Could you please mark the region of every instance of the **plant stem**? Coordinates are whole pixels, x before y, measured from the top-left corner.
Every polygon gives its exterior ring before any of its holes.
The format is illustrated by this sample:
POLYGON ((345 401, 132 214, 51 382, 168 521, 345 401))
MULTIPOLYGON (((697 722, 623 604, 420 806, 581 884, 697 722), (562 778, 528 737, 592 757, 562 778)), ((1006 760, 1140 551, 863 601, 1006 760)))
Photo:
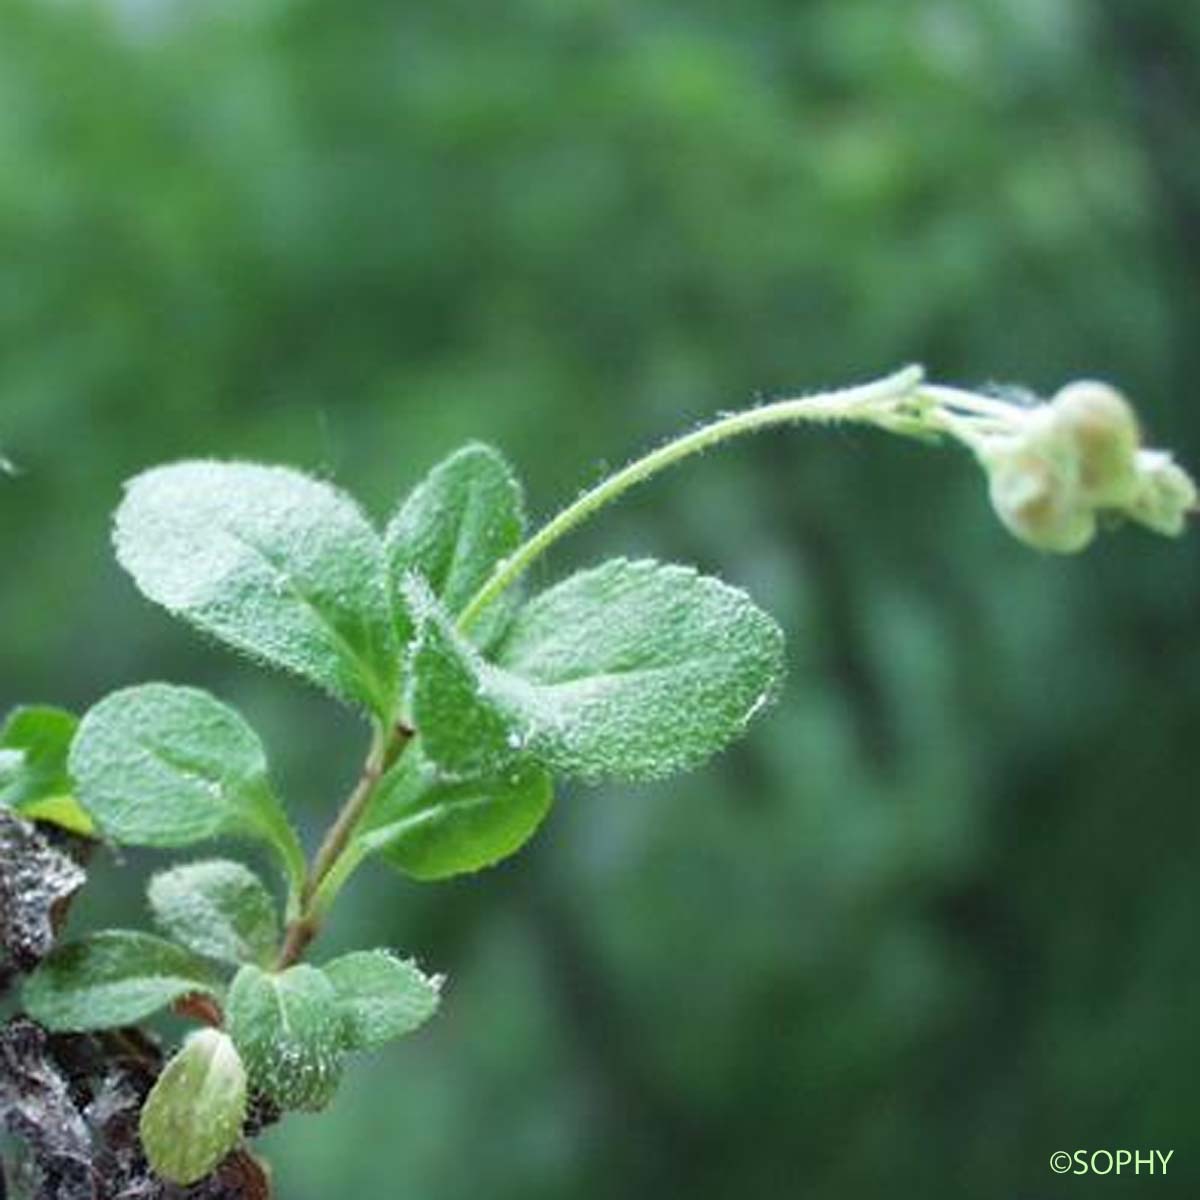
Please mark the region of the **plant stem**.
POLYGON ((660 447, 602 481, 556 515, 499 565, 461 613, 458 627, 468 630, 492 601, 521 576, 554 543, 625 492, 673 464, 731 438, 776 425, 801 422, 824 423, 851 421, 872 424, 882 406, 891 406, 911 396, 924 377, 919 366, 911 366, 884 378, 859 386, 775 402, 724 416, 660 447))
MULTIPOLYGON (((327 832, 309 867, 300 896, 298 915, 288 924, 276 967, 281 970, 299 961, 319 930, 320 921, 331 897, 321 888, 328 878, 335 875, 340 885, 350 873, 338 866, 346 856, 355 830, 366 810, 382 777, 412 738, 414 732, 405 725, 396 725, 389 731, 377 727, 361 776, 327 832)), ((350 855, 354 866, 361 859, 350 855)))
MULTIPOLYGON (((554 543, 629 490, 681 460, 736 437, 781 424, 853 422, 905 433, 948 434, 971 446, 992 425, 1001 422, 1010 409, 1004 402, 955 389, 925 385, 922 367, 911 366, 873 382, 804 397, 781 400, 720 417, 657 448, 600 482, 558 513, 498 565, 459 616, 459 627, 465 630, 554 543)), ((367 846, 353 842, 354 833, 381 779, 415 733, 402 724, 392 729, 378 728, 360 778, 325 837, 305 875, 278 960, 280 970, 299 960, 317 933, 319 925, 337 893, 367 853, 367 846)))
POLYGON ((919 389, 921 394, 937 404, 976 414, 995 417, 1007 422, 1011 420, 1014 408, 1012 402, 954 387, 932 384, 923 384, 919 389))
POLYGON ((319 925, 311 914, 303 913, 289 923, 275 966, 276 971, 282 971, 299 961, 318 932, 319 925))
POLYGON ((319 920, 326 914, 338 892, 368 854, 368 848, 362 844, 362 839, 354 839, 336 859, 314 890, 309 903, 309 912, 314 919, 319 920))
POLYGON ((368 756, 361 776, 327 832, 312 862, 302 895, 301 904, 302 910, 309 910, 314 892, 345 848, 383 773, 383 752, 382 739, 377 738, 368 756))

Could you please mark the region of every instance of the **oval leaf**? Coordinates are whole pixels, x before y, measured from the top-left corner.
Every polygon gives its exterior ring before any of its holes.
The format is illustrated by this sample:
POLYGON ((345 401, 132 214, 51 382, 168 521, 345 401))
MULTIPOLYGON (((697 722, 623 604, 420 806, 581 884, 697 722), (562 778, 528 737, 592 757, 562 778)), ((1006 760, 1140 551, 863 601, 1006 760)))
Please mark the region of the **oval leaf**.
POLYGON ((275 903, 260 879, 241 863, 225 860, 211 860, 187 864, 154 875, 148 886, 148 896, 155 921, 167 935, 201 955, 232 963, 254 962, 268 964, 276 952, 280 932, 275 903))
POLYGON ((188 1185, 208 1175, 238 1142, 246 1114, 247 1098, 247 1074, 230 1036, 213 1028, 192 1033, 178 1052, 166 1064, 144 1102, 138 1128, 149 1164, 158 1175, 176 1184, 188 1185))
POLYGON ((413 593, 421 615, 408 694, 411 714, 429 758, 448 773, 501 769, 525 752, 551 770, 592 780, 608 777, 636 780, 658 778, 693 767, 737 737, 772 698, 783 671, 783 636, 777 625, 741 591, 686 568, 618 559, 578 574, 533 599, 515 617, 495 655, 497 666, 483 660, 429 600, 413 593))
POLYGON ((346 1049, 364 1050, 411 1032, 431 1017, 438 1007, 440 981, 425 976, 413 963, 401 960, 384 950, 351 953, 325 964, 322 969, 337 993, 345 1017, 344 1036, 346 1049))
POLYGON ((411 750, 382 783, 377 800, 368 814, 360 840, 364 850, 378 854, 387 864, 420 881, 435 881, 489 867, 514 853, 534 835, 553 804, 553 783, 544 769, 529 761, 512 764, 504 774, 463 781, 439 780, 432 767, 411 750))
MULTIPOLYGON (((463 610, 500 561, 519 546, 525 533, 524 501, 520 484, 502 454, 487 445, 471 442, 437 465, 407 498, 386 528, 385 545, 396 594, 402 598, 403 582, 411 571, 419 573, 453 616, 463 610)), ((508 603, 497 603, 472 630, 477 640, 484 645, 498 634, 511 612, 513 593, 507 593, 508 603)))
POLYGON ((128 931, 104 931, 56 948, 24 983, 23 1004, 28 1013, 51 1031, 81 1031, 133 1024, 190 992, 218 993, 219 984, 205 964, 186 949, 152 935, 128 931))
POLYGON ((777 624, 738 589, 684 567, 618 559, 577 574, 533 599, 515 618, 497 655, 497 662, 526 685, 513 688, 531 722, 526 731, 532 750, 553 768, 591 779, 609 776, 631 779, 657 778, 695 766, 741 734, 772 697, 783 674, 783 635, 777 624))
POLYGON ((230 988, 226 1007, 227 1027, 247 1067, 251 1083, 285 1108, 317 1110, 330 1101, 340 1079, 342 1053, 345 1045, 344 1018, 338 996, 330 980, 319 969, 302 963, 279 973, 267 972, 252 964, 241 967, 230 988))
POLYGON ((150 684, 115 692, 91 709, 82 721, 70 754, 70 766, 83 804, 106 833, 125 844, 175 847, 223 834, 265 838, 278 848, 293 875, 303 869, 303 854, 268 781, 265 751, 256 734, 235 711, 201 690, 163 684, 150 684))
POLYGON ((148 598, 236 648, 273 665, 293 671, 348 702, 361 705, 387 718, 394 704, 399 661, 385 561, 379 537, 353 501, 334 487, 287 468, 196 460, 154 469, 131 480, 116 517, 115 541, 118 559, 148 598))

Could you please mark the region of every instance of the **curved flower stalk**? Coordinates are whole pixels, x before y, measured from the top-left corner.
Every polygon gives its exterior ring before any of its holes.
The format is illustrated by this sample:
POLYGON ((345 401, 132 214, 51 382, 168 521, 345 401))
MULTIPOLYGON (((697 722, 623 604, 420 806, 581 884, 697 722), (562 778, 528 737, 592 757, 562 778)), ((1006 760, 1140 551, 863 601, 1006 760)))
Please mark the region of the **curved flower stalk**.
MULTIPOLYGON (((71 1155, 89 1171, 110 1134, 89 1128, 80 1112, 44 1102, 61 1094, 47 1035, 128 1041, 129 1030, 163 1008, 208 1027, 186 1039, 172 1059, 154 1053, 121 1111, 126 1151, 114 1193, 160 1198, 183 1184, 212 1199, 265 1194, 269 1184, 245 1145, 267 1118, 330 1103, 350 1057, 414 1032, 437 1011, 442 977, 387 949, 360 950, 314 964, 306 959, 342 888, 369 858, 424 884, 465 875, 512 856, 531 838, 552 809, 555 780, 659 780, 695 768, 744 734, 777 695, 785 666, 783 630, 740 589, 681 564, 611 558, 527 596, 517 585, 528 568, 561 539, 627 491, 690 456, 746 433, 787 425, 856 424, 926 441, 957 441, 975 456, 986 475, 993 508, 1014 536, 1041 551, 1078 553, 1100 528, 1130 520, 1168 537, 1182 533, 1197 490, 1187 473, 1162 450, 1144 448, 1132 407, 1114 388, 1081 381, 1064 387, 1047 403, 930 384, 915 365, 873 382, 717 416, 615 471, 530 534, 517 475, 495 449, 471 442, 434 467, 404 498, 382 530, 344 491, 284 466, 199 460, 156 467, 131 480, 115 518, 116 554, 146 598, 256 661, 292 673, 360 712, 370 726, 370 747, 360 776, 309 859, 273 783, 266 746, 240 713, 198 688, 154 681, 119 690, 79 718, 45 706, 19 709, 0 727, 0 806, 74 836, 173 851, 216 839, 248 840, 272 851, 282 872, 284 897, 243 863, 222 858, 176 864, 151 880, 147 900, 158 931, 104 930, 52 947, 64 903, 83 881, 16 815, 0 820, 29 869, 0 870, 0 984, 6 975, 32 971, 23 983, 23 1009, 32 1019, 0 1032, 0 1123, 30 1099, 9 1086, 5 1099, 4 1055, 24 1055, 27 1076, 42 1080, 40 1102, 54 1124, 64 1113, 76 1123, 71 1155), (5 890, 31 900, 5 918, 5 890), (129 1142, 135 1108, 141 1142, 129 1142), (40 890, 28 887, 29 870, 42 876, 40 890)), ((36 1168, 49 1177, 58 1169, 54 1154, 36 1168)))
POLYGON ((1087 380, 1066 385, 1049 402, 1041 403, 1021 389, 1006 395, 981 393, 926 382, 924 368, 914 365, 874 382, 810 396, 780 400, 728 414, 654 450, 602 481, 549 521, 497 567, 460 616, 460 625, 466 629, 551 545, 629 489, 687 457, 743 434, 788 424, 858 424, 925 440, 949 437, 973 451, 987 474, 993 506, 1009 531, 1035 549, 1071 554, 1087 547, 1101 523, 1116 523, 1124 516, 1168 537, 1182 534, 1188 513, 1196 511, 1197 491, 1190 477, 1166 452, 1141 448, 1137 421, 1129 404, 1113 386, 1087 380))

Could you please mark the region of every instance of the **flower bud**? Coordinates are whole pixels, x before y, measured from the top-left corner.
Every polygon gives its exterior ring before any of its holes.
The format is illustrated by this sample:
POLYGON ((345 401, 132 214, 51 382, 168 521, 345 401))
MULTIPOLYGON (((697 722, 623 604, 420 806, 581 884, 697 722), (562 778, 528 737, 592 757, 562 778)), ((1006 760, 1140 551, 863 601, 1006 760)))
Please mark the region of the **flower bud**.
POLYGON ((1122 507, 1131 502, 1139 487, 1135 462, 1140 432, 1132 408, 1118 391, 1106 384, 1092 381, 1078 381, 1065 386, 1052 398, 1051 409, 1056 425, 1070 445, 1078 461, 1078 481, 1083 499, 1095 507, 1122 507))
POLYGON ((245 1069, 229 1035, 213 1028, 194 1032, 163 1069, 143 1105, 139 1127, 143 1147, 152 1169, 163 1178, 181 1185, 191 1184, 209 1174, 226 1156, 241 1136, 247 1101, 247 1078, 245 1069))
POLYGON ((1197 508, 1197 489, 1191 478, 1165 451, 1143 450, 1138 453, 1136 460, 1137 487, 1135 496, 1125 510, 1132 519, 1159 533, 1170 536, 1177 536, 1185 530, 1187 514, 1197 508))
POLYGON ((1016 437, 999 439, 979 454, 989 477, 989 491, 992 505, 1006 527, 1019 539, 1036 548, 1055 553, 1075 553, 1086 547, 1096 533, 1096 520, 1079 487, 1077 459, 1049 408, 1031 411, 1024 428, 1016 437))

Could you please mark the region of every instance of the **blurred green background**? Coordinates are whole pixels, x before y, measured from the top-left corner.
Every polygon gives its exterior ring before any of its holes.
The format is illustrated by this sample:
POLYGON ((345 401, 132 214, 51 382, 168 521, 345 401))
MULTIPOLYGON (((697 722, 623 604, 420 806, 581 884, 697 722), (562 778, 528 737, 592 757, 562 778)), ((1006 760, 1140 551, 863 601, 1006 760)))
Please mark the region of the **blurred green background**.
MULTIPOLYGON (((1153 439, 1200 466, 1200 8, 1172 0, 518 0, 501 5, 313 0, 2 0, 0 16, 0 449, 21 471, 0 481, 0 709, 25 699, 86 707, 111 688, 151 678, 201 683, 242 707, 261 730, 310 840, 353 777, 365 735, 330 703, 209 647, 142 601, 111 559, 106 528, 124 477, 175 456, 237 456, 298 464, 348 485, 380 516, 438 458, 472 436, 499 444, 525 475, 532 512, 544 515, 633 452, 724 407, 864 377, 919 359, 943 382, 1021 381, 1045 392, 1080 374, 1111 378, 1137 400, 1153 439)), ((615 552, 685 560, 749 588, 789 631, 791 676, 782 700, 742 744, 701 773, 649 788, 564 789, 545 829, 516 860, 478 877, 425 889, 370 867, 350 887, 322 949, 387 943, 450 975, 444 1014, 424 1032, 351 1071, 330 1113, 290 1119, 263 1140, 285 1200, 341 1196, 511 1200, 676 1197, 1056 1196, 1081 1184, 1049 1173, 1054 1149, 1174 1148, 1170 1179, 1107 1182, 1115 1194, 1197 1195, 1197 895, 1200 548, 1125 531, 1075 561, 1036 557, 1000 530, 968 458, 859 433, 787 433, 731 447, 649 486, 556 553, 539 580, 615 552)), ((107 858, 75 924, 142 920, 141 881, 163 854, 107 858)))

